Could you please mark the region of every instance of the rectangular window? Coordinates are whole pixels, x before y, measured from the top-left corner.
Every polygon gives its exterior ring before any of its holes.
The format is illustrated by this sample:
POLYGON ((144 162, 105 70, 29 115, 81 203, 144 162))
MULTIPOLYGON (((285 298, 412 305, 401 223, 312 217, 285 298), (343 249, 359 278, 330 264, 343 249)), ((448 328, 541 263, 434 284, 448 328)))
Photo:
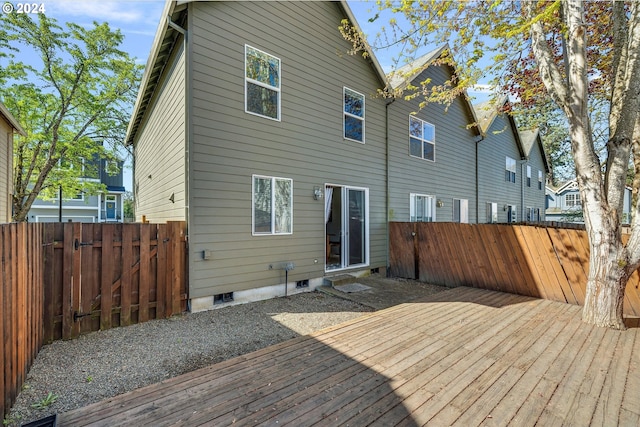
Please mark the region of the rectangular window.
POLYGON ((435 126, 413 116, 409 116, 409 127, 410 155, 416 157, 422 158, 426 160, 435 161, 435 126))
POLYGON ((541 190, 543 189, 543 172, 539 170, 538 173, 538 189, 541 190))
POLYGON ((436 215, 436 201, 434 196, 410 193, 410 222, 434 222, 436 215))
POLYGON ((497 203, 493 203, 489 202, 491 203, 487 203, 487 210, 486 208, 487 216, 487 223, 497 223, 498 221, 498 208, 497 203))
POLYGON ((516 181, 516 160, 509 157, 506 157, 506 162, 505 177, 505 181, 515 183, 516 181))
POLYGON ((292 179, 286 178, 269 177, 254 175, 252 192, 253 196, 252 210, 253 228, 253 235, 260 235, 291 234, 292 230, 293 215, 292 211, 293 195, 293 184, 292 179))
POLYGON ((464 223, 469 223, 468 210, 468 199, 453 199, 453 222, 464 223))
POLYGON ((361 94, 345 87, 344 86, 343 91, 344 135, 344 138, 364 143, 365 141, 365 97, 361 94))
POLYGON ((565 203, 566 207, 573 207, 580 206, 581 204, 580 196, 579 192, 574 194, 566 194, 565 197, 565 203))
POLYGON ((507 219, 508 223, 513 223, 517 222, 517 209, 516 205, 509 205, 508 208, 507 215, 507 219))
POLYGON ((527 186, 530 187, 531 187, 531 168, 528 164, 527 166, 527 186))
POLYGON ((276 120, 280 120, 281 68, 280 59, 245 44, 245 112, 276 120))

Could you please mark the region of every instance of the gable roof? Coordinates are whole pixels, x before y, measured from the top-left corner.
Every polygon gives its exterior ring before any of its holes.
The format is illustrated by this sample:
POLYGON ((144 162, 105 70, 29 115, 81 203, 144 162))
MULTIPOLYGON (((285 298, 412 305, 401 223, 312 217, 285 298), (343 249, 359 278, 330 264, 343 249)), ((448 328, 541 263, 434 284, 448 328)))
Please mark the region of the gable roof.
MULTIPOLYGON (((403 90, 424 71, 430 66, 449 49, 447 45, 443 45, 438 48, 393 71, 387 75, 387 79, 391 88, 395 91, 399 91, 403 90)), ((463 92, 464 104, 471 119, 473 126, 470 126, 476 131, 477 135, 483 135, 478 125, 478 119, 475 111, 469 100, 466 90, 463 92)), ((456 71, 450 66, 448 67, 453 75, 456 71)))
POLYGON ((447 46, 444 45, 399 68, 388 74, 388 78, 389 84, 392 89, 404 89, 419 75, 447 50, 447 46))
MULTIPOLYGON (((150 102, 155 93, 169 57, 176 47, 176 43, 180 35, 185 33, 184 27, 187 11, 187 4, 195 0, 186 0, 182 1, 172 0, 167 0, 161 16, 149 57, 146 64, 133 112, 129 123, 125 140, 125 145, 131 145, 148 108, 150 102)), ((370 46, 365 41, 365 47, 367 55, 367 60, 369 60, 383 85, 387 85, 386 77, 370 46)), ((346 16, 359 33, 363 34, 346 0, 341 0, 338 4, 346 16)))
POLYGON ((16 132, 22 136, 26 137, 27 135, 25 131, 18 122, 8 110, 6 106, 0 101, 0 116, 3 116, 6 121, 11 125, 16 132))
POLYGON ((529 158, 535 146, 537 146, 540 152, 543 162, 545 170, 548 174, 551 171, 543 144, 537 127, 536 129, 519 131, 520 135, 520 139, 522 142, 523 148, 526 154, 526 157, 529 158))

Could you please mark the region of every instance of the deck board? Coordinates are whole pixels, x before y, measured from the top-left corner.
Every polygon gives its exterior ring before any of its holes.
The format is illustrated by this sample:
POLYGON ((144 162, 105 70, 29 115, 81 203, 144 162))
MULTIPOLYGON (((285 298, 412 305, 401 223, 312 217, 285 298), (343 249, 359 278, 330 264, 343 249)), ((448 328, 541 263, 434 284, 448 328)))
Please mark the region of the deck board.
POLYGON ((328 426, 341 425, 409 426, 426 425, 494 426, 512 425, 592 425, 637 423, 640 419, 640 342, 637 327, 623 332, 592 327, 581 322, 579 306, 472 288, 454 288, 424 300, 391 307, 312 334, 285 342, 59 415, 58 426, 111 425, 193 426, 198 425, 328 426))

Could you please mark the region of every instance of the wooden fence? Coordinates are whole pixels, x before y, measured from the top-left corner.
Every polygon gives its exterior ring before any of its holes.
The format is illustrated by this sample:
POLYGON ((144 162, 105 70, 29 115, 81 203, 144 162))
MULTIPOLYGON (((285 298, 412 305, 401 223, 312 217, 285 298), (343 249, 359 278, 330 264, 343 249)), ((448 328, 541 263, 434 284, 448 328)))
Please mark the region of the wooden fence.
POLYGON ((0 380, 0 388, 4 391, 0 396, 0 413, 5 414, 13 403, 25 379, 26 375, 43 343, 43 305, 44 301, 43 276, 42 224, 2 224, 0 228, 0 380))
POLYGON ((4 338, 0 343, 0 354, 4 363, 4 369, 0 371, 0 383, 4 390, 0 411, 4 414, 11 406, 37 353, 43 344, 54 340, 75 338, 83 333, 167 317, 186 310, 187 292, 187 255, 184 222, 171 222, 167 224, 100 224, 82 223, 10 224, 0 226, 0 252, 2 263, 0 279, 0 297, 2 312, 0 316, 0 331, 4 338))
MULTIPOLYGON (((411 278, 435 284, 450 286, 469 286, 530 296, 581 305, 584 304, 586 284, 589 267, 589 253, 588 238, 585 230, 522 225, 435 223, 395 223, 390 223, 390 273, 397 277, 411 278)), ((640 279, 636 271, 627 284, 624 302, 624 313, 630 316, 640 316, 640 279)))

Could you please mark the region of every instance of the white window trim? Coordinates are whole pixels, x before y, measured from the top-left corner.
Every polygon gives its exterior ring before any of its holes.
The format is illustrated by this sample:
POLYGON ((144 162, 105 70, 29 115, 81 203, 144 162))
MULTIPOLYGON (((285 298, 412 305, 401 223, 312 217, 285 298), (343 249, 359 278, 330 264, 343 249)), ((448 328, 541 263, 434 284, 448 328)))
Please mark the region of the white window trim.
POLYGON ((540 170, 538 170, 538 186, 539 190, 544 190, 543 180, 543 176, 544 176, 542 171, 540 170))
POLYGON ((436 163, 436 126, 433 124, 427 121, 410 114, 409 117, 409 133, 408 131, 409 139, 409 153, 410 157, 417 158, 427 161, 436 163), (424 134, 422 138, 418 138, 411 135, 411 120, 412 118, 422 122, 424 128, 425 123, 433 127, 434 137, 433 141, 430 141, 424 138, 424 134), (421 156, 416 156, 411 153, 411 138, 420 139, 422 143, 421 156), (433 160, 424 157, 424 143, 429 143, 433 145, 433 160))
POLYGON ((343 139, 360 143, 365 144, 366 136, 365 138, 366 132, 365 133, 366 123, 366 97, 361 93, 345 86, 343 89, 342 105, 343 107, 343 139), (363 112, 362 117, 349 113, 345 111, 345 102, 344 100, 347 90, 356 94, 362 97, 363 112), (346 137, 345 135, 346 131, 345 120, 345 115, 349 116, 362 121, 362 141, 346 137))
POLYGON ((245 82, 244 93, 245 112, 249 114, 275 121, 281 121, 281 111, 282 99, 281 95, 282 77, 282 62, 280 58, 276 56, 247 44, 245 44, 244 57, 244 78, 245 82), (278 60, 278 80, 279 86, 275 87, 247 77, 247 49, 252 49, 274 58, 278 60), (278 95, 278 100, 277 117, 275 118, 256 113, 248 110, 247 99, 247 82, 249 82, 268 89, 276 91, 278 95))
POLYGON ((504 179, 506 180, 504 181, 514 183, 517 179, 517 173, 516 160, 508 156, 506 156, 505 166, 505 170, 511 173, 513 173, 515 178, 513 180, 509 179, 509 180, 504 179))
POLYGON ((497 223, 498 221, 498 207, 496 202, 487 202, 487 211, 488 209, 487 217, 488 223, 497 223))
POLYGON ((251 179, 252 185, 251 198, 252 220, 252 236, 271 236, 292 235, 293 233, 294 220, 293 209, 293 178, 278 177, 254 174, 251 179), (271 232, 255 232, 255 205, 254 201, 255 193, 255 178, 270 179, 272 182, 271 213, 272 211, 271 220, 271 232), (276 202, 274 194, 275 190, 275 180, 283 180, 291 182, 290 214, 291 228, 289 232, 275 232, 275 214, 276 202))
POLYGON ((531 176, 532 170, 530 165, 528 165, 526 166, 527 180, 527 186, 530 187, 531 187, 531 176))
POLYGON ((409 211, 409 222, 419 222, 412 219, 416 217, 415 213, 416 211, 416 197, 422 197, 428 200, 430 200, 431 208, 432 215, 431 216, 432 222, 436 222, 436 197, 432 195, 429 195, 417 193, 410 193, 410 199, 409 203, 410 207, 409 211))
POLYGON ((468 199, 459 199, 453 198, 453 205, 452 218, 454 222, 465 223, 469 223, 469 216, 468 199), (460 216, 459 221, 456 221, 455 216, 455 210, 456 202, 460 203, 459 204, 460 216), (464 206, 464 211, 463 209, 464 206))

